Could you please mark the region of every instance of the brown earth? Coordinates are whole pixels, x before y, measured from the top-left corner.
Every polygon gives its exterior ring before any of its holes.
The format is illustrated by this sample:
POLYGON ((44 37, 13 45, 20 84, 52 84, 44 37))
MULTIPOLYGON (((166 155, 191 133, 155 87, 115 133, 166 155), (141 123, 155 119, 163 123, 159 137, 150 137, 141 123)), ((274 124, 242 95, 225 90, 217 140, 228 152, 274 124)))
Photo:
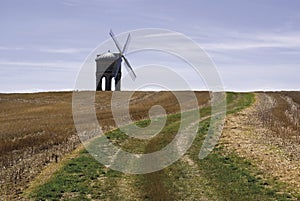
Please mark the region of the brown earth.
MULTIPOLYGON (((3 199, 18 199, 18 196, 39 173, 48 166, 54 164, 81 144, 76 133, 72 113, 72 92, 48 93, 24 94, 0 94, 0 187, 0 193, 3 199)), ((268 93, 256 93, 256 101, 254 105, 240 112, 228 116, 220 143, 224 144, 228 152, 233 152, 252 161, 259 169, 268 175, 288 184, 292 191, 300 193, 300 134, 299 130, 300 92, 270 92, 268 93)), ((135 92, 130 101, 130 110, 131 118, 135 121, 148 118, 148 112, 151 107, 158 104, 162 106, 168 114, 178 112, 180 108, 177 100, 171 92, 135 92)), ((101 92, 96 95, 95 109, 102 128, 109 130, 116 126, 110 108, 127 102, 121 98, 111 105, 112 92, 101 92)), ((198 104, 202 106, 209 103, 209 92, 196 92, 198 104)), ((194 162, 185 158, 192 168, 194 162)), ((188 97, 184 103, 189 104, 188 97)), ((131 92, 120 92, 125 94, 131 92)), ((123 190, 126 192, 126 185, 123 190)), ((120 186, 124 185, 120 182, 120 186)))
MULTIPOLYGON (((22 94, 0 94, 0 171, 0 193, 3 199, 18 199, 20 194, 37 175, 50 164, 60 161, 66 154, 71 152, 77 148, 81 143, 77 135, 73 120, 72 111, 72 92, 48 92, 46 93, 22 94)), ((171 92, 136 92, 131 96, 129 104, 131 119, 135 121, 142 119, 148 118, 148 112, 151 107, 155 105, 160 105, 165 109, 167 114, 179 112, 180 107, 176 98, 171 92)), ((98 119, 104 131, 110 130, 115 127, 114 119, 111 111, 111 107, 115 107, 126 103, 126 99, 119 98, 111 105, 112 92, 97 92, 95 100, 95 107, 98 119)), ((210 98, 208 92, 195 92, 200 106, 208 103, 210 98)), ((189 105, 189 92, 178 92, 187 97, 183 104, 189 105)), ((132 92, 118 92, 123 94, 124 96, 132 92)))
POLYGON ((233 152, 248 159, 267 175, 288 184, 287 191, 290 192, 300 193, 300 141, 299 116, 300 112, 299 101, 300 93, 298 92, 287 93, 286 91, 281 93, 257 93, 255 104, 244 110, 235 114, 228 116, 222 135, 221 141, 229 152, 233 152))

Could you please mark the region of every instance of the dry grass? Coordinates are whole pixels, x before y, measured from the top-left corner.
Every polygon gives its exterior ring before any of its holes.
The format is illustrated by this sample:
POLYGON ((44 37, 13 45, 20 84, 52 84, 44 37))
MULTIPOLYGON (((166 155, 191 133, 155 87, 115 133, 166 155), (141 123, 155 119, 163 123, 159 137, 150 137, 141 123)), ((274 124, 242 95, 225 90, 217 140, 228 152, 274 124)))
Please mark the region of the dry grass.
POLYGON ((282 92, 280 93, 267 93, 259 94, 263 100, 263 104, 258 105, 256 112, 256 116, 261 122, 263 127, 272 130, 265 136, 268 143, 273 145, 278 146, 285 150, 286 154, 290 159, 300 161, 299 151, 300 139, 300 107, 299 103, 300 97, 300 92, 282 92))
MULTIPOLYGON (((300 150, 299 131, 299 117, 300 109, 298 104, 295 100, 300 97, 300 93, 293 92, 290 97, 289 92, 273 93, 256 93, 256 103, 251 107, 234 115, 228 119, 222 137, 222 141, 227 149, 239 154, 241 156, 250 159, 266 176, 283 182, 289 185, 282 187, 281 191, 299 194, 300 184, 299 176, 300 174, 300 159, 299 154, 300 150)), ((258 178, 263 177, 262 175, 257 175, 258 178)))
MULTIPOLYGON (((65 154, 69 153, 76 148, 81 143, 76 133, 72 113, 72 92, 48 92, 46 93, 24 94, 0 94, 0 168, 0 192, 4 198, 16 198, 36 175, 44 168, 51 163, 60 160, 65 154)), ((135 92, 130 100, 130 110, 131 118, 136 121, 148 117, 148 110, 154 105, 162 105, 168 114, 178 112, 180 108, 176 99, 171 92, 135 92)), ((95 104, 98 119, 102 127, 105 131, 110 130, 116 126, 111 111, 111 92, 97 92, 95 104)), ((195 92, 200 106, 209 102, 209 92, 195 92)), ((117 99, 117 104, 124 104, 125 99, 117 99)), ((189 99, 188 95, 185 104, 189 105, 189 99)), ((131 92, 119 92, 125 94, 131 92)), ((185 92, 179 92, 184 94, 185 92)))
MULTIPOLYGON (((3 197, 9 200, 17 197, 34 177, 44 168, 56 160, 60 160, 65 154, 69 153, 77 147, 80 143, 75 130, 72 114, 72 92, 62 92, 60 93, 13 94, 0 94, 0 162, 1 166, 0 175, 0 192, 3 197)), ((285 155, 294 163, 299 163, 300 159, 299 152, 300 143, 299 120, 299 116, 300 92, 282 92, 280 93, 262 93, 265 98, 253 114, 259 122, 261 126, 272 131, 265 133, 263 142, 278 147, 284 151, 285 155)), ((130 100, 130 112, 131 118, 135 121, 142 119, 148 118, 148 112, 151 107, 158 104, 162 106, 168 114, 175 113, 180 110, 179 104, 174 96, 171 92, 135 92, 130 100)), ((116 126, 111 111, 111 92, 101 92, 96 94, 96 101, 95 105, 98 119, 102 127, 105 131, 110 130, 116 126)), ((209 102, 209 94, 206 92, 197 92, 198 104, 203 106, 209 102)), ((120 105, 126 103, 125 99, 119 98, 115 104, 120 105)), ((187 93, 187 98, 184 103, 189 105, 189 98, 187 93)), ((131 92, 120 92, 125 95, 131 92)), ((249 122, 250 127, 253 123, 249 122)), ((157 177, 154 175, 153 180, 157 177)))
MULTIPOLYGON (((149 174, 132 176, 108 169, 100 164, 85 151, 78 157, 71 160, 46 184, 38 187, 31 195, 37 199, 81 199, 140 200, 198 200, 202 199, 231 200, 284 200, 292 200, 300 198, 298 194, 294 194, 291 190, 296 190, 294 183, 300 170, 298 164, 284 157, 281 153, 276 152, 280 149, 269 146, 268 141, 274 142, 280 138, 274 136, 270 138, 268 133, 263 131, 271 131, 268 127, 268 116, 262 116, 268 112, 273 115, 277 114, 273 110, 277 104, 278 100, 267 94, 263 94, 256 103, 254 107, 242 110, 253 102, 253 94, 239 94, 227 93, 227 106, 229 116, 222 136, 223 140, 205 160, 198 161, 198 154, 209 125, 209 121, 202 122, 196 139, 184 158, 163 170, 149 174), (227 150, 233 150, 233 153, 228 153, 227 150)), ((180 119, 180 115, 170 115, 174 117, 173 121, 169 122, 170 126, 166 130, 164 137, 159 135, 149 141, 146 145, 133 142, 122 137, 123 133, 118 130, 107 133, 107 138, 115 142, 123 148, 125 146, 135 153, 135 150, 141 150, 146 153, 155 151, 172 138, 172 131, 177 129, 176 119, 180 119)), ((147 105, 143 99, 139 110, 151 107, 151 102, 147 105)), ((100 111, 105 111, 103 105, 99 102, 97 106, 100 111)), ((110 110, 103 114, 109 119, 110 110)), ((144 94, 148 99, 153 95, 144 94)), ((171 100, 163 99, 166 104, 171 100)), ((143 117, 148 117, 146 112, 143 117)), ((132 104, 133 108, 138 106, 132 104)))
POLYGON ((73 124, 71 105, 71 93, 39 93, 35 94, 1 94, 0 97, 0 149, 1 169, 0 174, 1 178, 0 183, 0 189, 2 196, 20 194, 27 182, 31 180, 41 169, 52 161, 60 159, 64 154, 69 152, 74 149, 80 143, 75 135, 75 128, 73 124))

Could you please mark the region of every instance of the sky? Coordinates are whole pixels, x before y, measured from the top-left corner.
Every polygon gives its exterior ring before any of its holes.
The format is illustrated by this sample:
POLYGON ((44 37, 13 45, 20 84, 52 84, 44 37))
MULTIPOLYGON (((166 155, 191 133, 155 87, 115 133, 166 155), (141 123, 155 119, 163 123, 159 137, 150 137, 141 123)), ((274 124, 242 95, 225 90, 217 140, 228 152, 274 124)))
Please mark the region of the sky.
MULTIPOLYGON (((111 28, 117 34, 143 28, 161 28, 181 33, 193 40, 207 53, 215 65, 226 91, 288 90, 300 90, 300 19, 300 0, 230 0, 222 1, 212 0, 208 1, 194 0, 187 1, 173 0, 125 0, 47 0, 0 0, 0 93, 47 91, 73 90, 82 65, 85 60, 100 44, 109 39, 108 33, 111 28)), ((150 61, 145 56, 129 54, 128 58, 133 66, 146 64, 150 61)), ((201 90, 202 85, 197 88, 198 80, 189 79, 194 90, 201 90)), ((163 59, 159 56, 153 57, 154 61, 163 59)), ((184 68, 177 67, 173 69, 184 71, 184 68)), ((193 76, 185 75, 187 79, 193 76)), ((163 63, 168 66, 168 61, 163 63)))

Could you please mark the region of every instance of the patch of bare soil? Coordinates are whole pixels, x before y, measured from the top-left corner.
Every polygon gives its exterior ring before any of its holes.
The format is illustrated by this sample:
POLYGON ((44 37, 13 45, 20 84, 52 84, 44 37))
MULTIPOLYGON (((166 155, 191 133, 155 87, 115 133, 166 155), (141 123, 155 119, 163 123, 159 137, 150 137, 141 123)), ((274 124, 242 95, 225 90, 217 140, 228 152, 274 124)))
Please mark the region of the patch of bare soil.
POLYGON ((251 107, 232 115, 228 116, 226 122, 220 142, 225 146, 228 151, 237 153, 239 156, 244 157, 250 160, 266 175, 277 179, 287 184, 289 189, 285 189, 288 193, 291 192, 300 193, 300 160, 299 155, 300 151, 299 130, 299 105, 291 98, 287 94, 269 93, 256 93, 256 102, 251 107))

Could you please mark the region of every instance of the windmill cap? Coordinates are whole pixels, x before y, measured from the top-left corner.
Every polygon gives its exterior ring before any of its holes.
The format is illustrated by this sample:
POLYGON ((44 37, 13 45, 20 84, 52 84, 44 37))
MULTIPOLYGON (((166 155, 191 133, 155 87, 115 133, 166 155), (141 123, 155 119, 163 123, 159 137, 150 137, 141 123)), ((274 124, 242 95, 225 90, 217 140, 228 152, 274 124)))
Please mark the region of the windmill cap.
POLYGON ((97 55, 96 60, 96 61, 99 60, 115 60, 119 58, 120 56, 120 54, 118 53, 114 53, 108 52, 106 53, 102 53, 104 54, 97 55))

